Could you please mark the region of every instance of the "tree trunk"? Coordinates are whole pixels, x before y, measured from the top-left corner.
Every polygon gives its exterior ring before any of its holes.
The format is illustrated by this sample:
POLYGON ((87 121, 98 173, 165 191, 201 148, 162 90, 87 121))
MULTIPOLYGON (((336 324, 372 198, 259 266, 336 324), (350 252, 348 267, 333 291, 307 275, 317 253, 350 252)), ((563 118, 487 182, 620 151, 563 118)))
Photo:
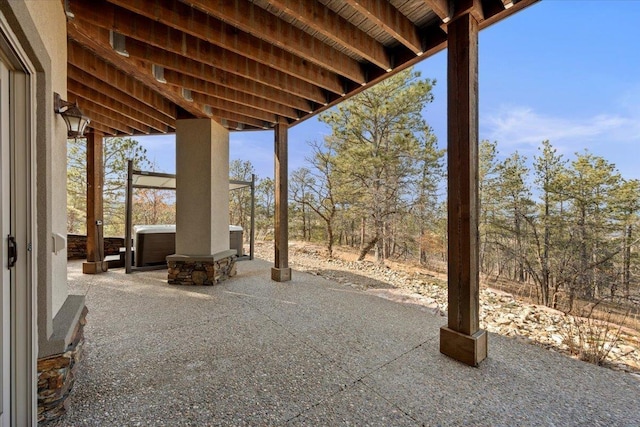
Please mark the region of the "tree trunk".
POLYGON ((630 294, 630 286, 631 276, 630 272, 631 268, 631 243, 633 235, 632 230, 633 229, 632 225, 627 225, 626 234, 624 241, 624 245, 625 243, 623 258, 624 256, 623 269, 623 284, 624 294, 625 298, 629 298, 630 294))
POLYGON ((358 261, 363 261, 372 248, 377 245, 379 240, 379 236, 377 234, 373 239, 363 246, 360 252, 358 259, 358 261))

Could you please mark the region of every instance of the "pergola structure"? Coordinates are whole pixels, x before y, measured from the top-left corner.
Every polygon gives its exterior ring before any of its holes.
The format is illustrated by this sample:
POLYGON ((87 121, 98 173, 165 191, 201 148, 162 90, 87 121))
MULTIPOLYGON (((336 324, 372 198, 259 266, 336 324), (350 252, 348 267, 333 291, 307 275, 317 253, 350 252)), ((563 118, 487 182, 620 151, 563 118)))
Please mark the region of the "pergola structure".
MULTIPOLYGON (((127 274, 132 273, 132 245, 133 211, 134 207, 133 199, 134 189, 171 190, 176 191, 176 174, 162 173, 151 171, 146 171, 133 169, 133 161, 129 159, 127 170, 127 181, 125 203, 125 270, 127 274)), ((250 193, 251 205, 250 210, 249 251, 248 259, 253 261, 254 255, 255 231, 255 173, 251 181, 229 180, 229 191, 239 190, 245 188, 250 188, 250 193)))
POLYGON ((91 119, 89 139, 89 176, 88 221, 101 220, 101 145, 103 136, 174 133, 180 136, 181 123, 194 119, 211 119, 231 132, 274 128, 276 199, 274 280, 289 281, 287 242, 287 129, 439 51, 448 48, 448 145, 449 321, 441 332, 441 352, 474 366, 486 356, 486 334, 479 329, 478 248, 478 31, 528 6, 538 0, 316 0, 65 0, 68 41, 68 95, 91 119))

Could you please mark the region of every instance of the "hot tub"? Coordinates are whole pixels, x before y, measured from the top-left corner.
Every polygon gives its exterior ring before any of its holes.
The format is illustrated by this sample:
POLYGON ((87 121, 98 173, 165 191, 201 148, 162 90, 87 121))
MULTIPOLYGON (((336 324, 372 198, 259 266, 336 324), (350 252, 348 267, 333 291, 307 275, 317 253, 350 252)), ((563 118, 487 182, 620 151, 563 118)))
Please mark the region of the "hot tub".
MULTIPOLYGON (((155 265, 166 264, 166 257, 175 253, 175 239, 176 225, 139 225, 134 227, 135 265, 139 267, 155 265)), ((229 225, 230 239, 230 248, 237 251, 238 256, 243 256, 243 229, 239 226, 229 225)))
POLYGON ((166 256, 175 254, 175 225, 140 225, 134 227, 135 265, 139 267, 153 265, 166 264, 166 256))

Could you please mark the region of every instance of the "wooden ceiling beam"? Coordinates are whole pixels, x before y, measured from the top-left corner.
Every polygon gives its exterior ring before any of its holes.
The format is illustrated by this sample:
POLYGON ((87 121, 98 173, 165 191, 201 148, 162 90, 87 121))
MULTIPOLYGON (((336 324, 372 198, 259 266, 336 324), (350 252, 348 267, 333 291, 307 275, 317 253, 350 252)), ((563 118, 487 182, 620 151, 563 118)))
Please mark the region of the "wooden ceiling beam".
POLYGON ((120 113, 129 118, 156 130, 161 133, 166 133, 168 130, 168 126, 160 121, 152 118, 142 112, 141 110, 133 108, 129 105, 123 103, 113 97, 109 94, 103 92, 99 92, 85 85, 82 81, 78 81, 68 78, 67 85, 67 90, 81 98, 89 99, 102 106, 116 113, 120 113))
POLYGON ((201 106, 191 103, 187 101, 174 91, 167 90, 166 86, 155 79, 148 70, 142 68, 138 65, 114 51, 109 44, 108 39, 108 30, 105 38, 104 30, 94 27, 87 28, 78 26, 75 18, 67 22, 67 30, 68 36, 111 63, 118 68, 141 82, 147 86, 162 94, 171 101, 196 117, 206 117, 202 110, 201 106))
POLYGON ((175 119, 171 119, 156 109, 143 103, 136 98, 121 90, 112 86, 77 67, 68 63, 67 76, 69 80, 73 80, 93 90, 98 93, 105 94, 124 105, 128 106, 144 115, 161 123, 166 127, 175 128, 175 119))
POLYGON ((233 124, 238 124, 247 125, 256 128, 263 128, 267 123, 263 120, 246 116, 238 113, 225 110, 211 106, 211 112, 213 117, 215 117, 217 122, 225 126, 224 121, 227 121, 226 127, 232 129, 234 128, 233 124))
POLYGON ((253 118, 265 122, 274 123, 276 119, 276 114, 244 105, 238 104, 222 99, 197 92, 192 92, 193 100, 202 104, 210 105, 214 109, 222 110, 241 115, 245 117, 253 118))
POLYGON ((536 3, 541 0, 520 0, 516 2, 514 1, 510 7, 506 7, 509 2, 502 2, 505 7, 500 13, 496 13, 492 15, 488 14, 485 16, 483 21, 478 24, 480 24, 479 29, 481 30, 488 27, 493 24, 500 20, 503 20, 508 17, 527 7, 532 5, 536 3))
POLYGON ((392 65, 389 55, 384 46, 372 37, 327 7, 316 1, 282 0, 270 0, 270 6, 274 7, 293 18, 294 18, 343 47, 353 52, 386 71, 391 71, 392 65))
POLYGON ((71 90, 67 90, 71 97, 76 99, 82 107, 81 107, 90 118, 93 113, 103 118, 109 118, 121 124, 121 126, 125 126, 134 130, 134 133, 142 133, 147 134, 151 132, 151 127, 139 121, 129 117, 123 112, 116 111, 103 105, 91 98, 80 95, 71 90))
POLYGON ((176 112, 175 106, 160 94, 145 85, 97 56, 91 51, 86 49, 75 41, 70 39, 68 42, 68 73, 75 75, 76 71, 91 75, 94 81, 99 81, 113 88, 129 95, 167 118, 163 120, 169 120, 169 125, 175 122, 176 112))
MULTIPOLYGON (((100 132, 106 135, 113 136, 117 135, 118 131, 108 127, 100 123, 94 122, 96 121, 91 121, 88 126, 90 128, 100 132)), ((87 132, 84 133, 88 133, 88 130, 87 132)))
POLYGON ((204 93, 208 92, 208 86, 212 84, 218 86, 225 87, 231 90, 249 94, 300 110, 307 111, 310 107, 311 103, 306 99, 247 79, 233 74, 218 70, 210 66, 204 65, 192 74, 187 74, 167 68, 164 71, 164 76, 168 83, 182 87, 187 89, 204 93))
POLYGON ((463 14, 467 13, 471 14, 479 23, 485 19, 483 7, 482 0, 458 0, 453 3, 454 5, 453 14, 452 19, 463 14))
MULTIPOLYGON (((237 91, 218 85, 198 80, 198 83, 186 88, 195 93, 200 93, 207 96, 212 99, 216 99, 237 104, 273 114, 281 115, 286 117, 295 118, 299 116, 298 110, 276 103, 272 101, 237 91)), ((165 70, 165 77, 167 84, 175 86, 180 89, 185 87, 183 85, 184 79, 179 79, 176 83, 174 80, 167 78, 167 71, 169 71, 172 76, 179 73, 169 70, 165 70)), ((308 112, 308 108, 304 113, 308 112)), ((190 83, 195 83, 195 80, 190 83)))
MULTIPOLYGON (((344 91, 341 79, 337 74, 321 69, 305 60, 277 47, 271 45, 255 37, 239 32, 234 28, 176 1, 177 12, 164 7, 150 8, 141 2, 137 8, 135 2, 122 2, 128 9, 100 1, 88 3, 75 0, 72 6, 80 20, 88 24, 114 31, 143 43, 232 72, 246 73, 246 77, 255 78, 265 66, 323 88, 338 93, 344 91), (163 16, 168 25, 156 19, 156 15, 163 16), (253 76, 247 73, 247 69, 253 71, 253 76), (192 15, 182 16, 190 11, 192 15)), ((280 79, 279 73, 275 72, 274 79, 280 79)), ((263 70, 263 74, 271 74, 270 70, 263 70)))
MULTIPOLYGON (((324 101, 327 96, 324 90, 311 83, 302 80, 279 71, 265 67, 259 63, 226 50, 199 49, 200 40, 195 41, 196 46, 190 46, 190 52, 184 54, 183 44, 174 47, 173 51, 167 51, 163 43, 153 46, 133 38, 128 38, 126 46, 130 58, 141 58, 149 64, 155 64, 207 80, 213 68, 220 69, 291 94, 320 102, 324 101)), ((115 52, 109 44, 109 33, 107 29, 76 18, 73 23, 79 28, 83 28, 97 38, 104 47, 105 43, 119 58, 120 62, 127 60, 115 52)), ((340 81, 336 80, 330 83, 325 80, 332 93, 345 93, 340 81)), ((205 47, 208 43, 202 42, 205 47)), ((320 75, 318 80, 323 80, 320 75)))
POLYGON ((132 135, 136 133, 136 130, 115 119, 110 116, 102 114, 91 107, 95 106, 89 101, 79 98, 72 94, 68 98, 79 101, 82 111, 91 119, 90 125, 92 124, 115 130, 117 133, 121 134, 132 135))
MULTIPOLYGON (((326 100, 328 95, 323 89, 301 80, 272 69, 268 70, 259 64, 247 60, 242 64, 235 63, 232 58, 227 58, 223 53, 222 57, 218 56, 217 61, 219 67, 238 73, 239 77, 253 79, 257 83, 282 91, 287 91, 293 96, 303 96, 315 101, 326 100)), ((147 45, 137 40, 128 39, 127 48, 131 58, 139 60, 147 70, 151 70, 153 64, 207 81, 222 73, 213 65, 193 59, 152 46, 147 45)), ((209 58, 206 62, 216 62, 209 58)))
POLYGON ((381 29, 393 37, 417 55, 422 55, 423 49, 421 41, 417 29, 413 23, 401 13, 387 0, 346 0, 344 1, 356 10, 367 19, 374 23, 381 29))
POLYGON ((441 19, 444 24, 448 23, 451 19, 452 14, 451 11, 451 5, 449 0, 423 0, 426 6, 430 9, 441 19))
POLYGON ((246 0, 227 1, 188 0, 183 1, 239 29, 295 54, 319 66, 360 84, 366 83, 367 80, 363 68, 359 62, 299 29, 291 25, 265 10, 246 0))

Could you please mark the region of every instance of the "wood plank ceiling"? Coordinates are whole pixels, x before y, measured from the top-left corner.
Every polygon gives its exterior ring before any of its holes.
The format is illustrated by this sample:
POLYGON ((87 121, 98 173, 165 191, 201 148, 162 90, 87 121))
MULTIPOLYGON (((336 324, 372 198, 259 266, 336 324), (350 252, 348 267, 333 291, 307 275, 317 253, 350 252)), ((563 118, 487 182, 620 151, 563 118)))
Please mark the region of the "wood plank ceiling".
POLYGON ((536 0, 185 0, 63 0, 67 12, 68 48, 68 99, 77 100, 81 108, 91 119, 91 128, 109 135, 174 133, 176 119, 211 117, 231 130, 269 129, 282 117, 291 125, 304 120, 389 76, 445 48, 447 41, 447 23, 457 14, 471 10, 484 28, 537 1, 536 0))

